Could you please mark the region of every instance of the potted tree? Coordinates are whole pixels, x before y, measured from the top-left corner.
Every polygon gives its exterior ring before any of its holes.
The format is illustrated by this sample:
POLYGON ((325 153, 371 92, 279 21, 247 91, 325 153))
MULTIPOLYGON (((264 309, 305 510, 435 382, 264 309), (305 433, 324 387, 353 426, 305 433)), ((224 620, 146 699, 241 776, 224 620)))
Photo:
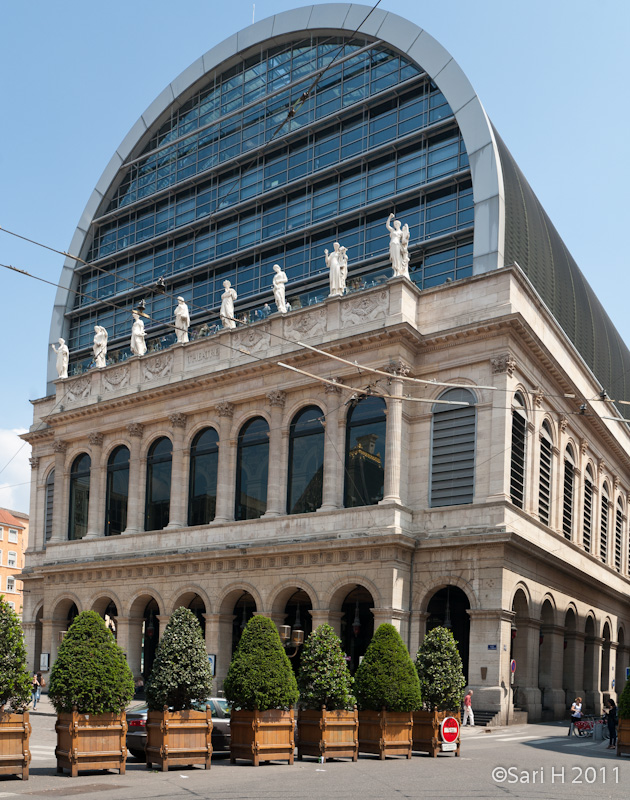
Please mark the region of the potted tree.
POLYGON ((244 629, 224 682, 225 696, 232 706, 231 723, 231 763, 235 763, 237 758, 251 760, 256 767, 262 761, 286 759, 290 765, 294 760, 294 719, 293 706, 299 698, 296 679, 274 623, 266 617, 253 616, 244 629))
POLYGON ((627 680, 618 702, 618 720, 617 755, 630 754, 630 680, 627 680))
POLYGON ((167 771, 169 766, 204 764, 206 769, 210 768, 212 749, 211 736, 212 730, 211 707, 205 703, 212 690, 212 675, 200 624, 193 612, 181 606, 172 615, 159 642, 150 678, 146 687, 146 696, 148 708, 146 758, 147 767, 157 764, 163 771, 167 771))
POLYGON ((30 759, 29 740, 31 729, 27 708, 31 695, 31 679, 27 667, 23 633, 19 618, 6 601, 0 595, 0 774, 10 774, 21 775, 23 780, 28 780, 30 759))
POLYGON ((57 773, 67 768, 75 778, 79 770, 116 768, 124 775, 127 757, 125 709, 134 695, 134 680, 123 651, 116 643, 112 634, 101 617, 95 611, 85 611, 77 616, 64 637, 50 675, 49 697, 57 713, 56 731, 57 735, 57 773))
POLYGON ((358 755, 358 715, 355 699, 351 693, 353 683, 339 639, 332 628, 324 623, 309 635, 302 649, 300 669, 298 675, 298 687, 300 694, 298 704, 298 758, 308 755, 317 756, 325 762, 327 758, 350 757, 356 762, 358 755))
MULTIPOLYGON (((414 751, 428 752, 434 758, 441 749, 440 724, 447 717, 454 717, 460 722, 460 709, 465 683, 461 659, 451 630, 443 627, 436 627, 426 634, 416 656, 416 668, 419 676, 423 705, 423 709, 414 711, 413 742, 414 751)), ((460 739, 458 735, 455 755, 459 757, 460 739)))
POLYGON ((404 755, 411 759, 413 712, 421 706, 421 695, 418 676, 408 652, 396 628, 390 624, 382 624, 376 631, 362 661, 355 674, 355 691, 359 708, 359 751, 378 754, 382 760, 389 755, 404 755))

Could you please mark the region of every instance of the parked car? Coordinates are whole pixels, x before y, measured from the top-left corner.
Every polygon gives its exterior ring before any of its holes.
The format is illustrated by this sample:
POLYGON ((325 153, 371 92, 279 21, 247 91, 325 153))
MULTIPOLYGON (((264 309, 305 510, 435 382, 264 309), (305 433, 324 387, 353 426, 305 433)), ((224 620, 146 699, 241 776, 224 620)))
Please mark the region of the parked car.
MULTIPOLYGON (((147 736, 146 732, 147 708, 146 702, 129 707, 126 715, 128 728, 126 743, 127 748, 131 755, 140 760, 144 760, 147 736)), ((213 727, 211 738, 214 753, 228 752, 230 748, 230 709, 225 698, 211 697, 205 702, 210 705, 213 727)), ((205 711, 205 705, 198 708, 205 711)))

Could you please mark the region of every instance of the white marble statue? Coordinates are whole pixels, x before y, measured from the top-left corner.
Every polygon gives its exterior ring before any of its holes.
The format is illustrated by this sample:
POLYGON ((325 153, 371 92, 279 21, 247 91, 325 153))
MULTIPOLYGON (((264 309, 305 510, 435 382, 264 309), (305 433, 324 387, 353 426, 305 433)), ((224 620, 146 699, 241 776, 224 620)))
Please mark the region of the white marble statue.
POLYGON ((53 351, 57 354, 56 365, 57 372, 60 379, 64 379, 68 378, 69 350, 63 338, 59 338, 58 341, 59 347, 57 347, 53 344, 51 344, 53 351))
POLYGON ((287 308, 285 296, 285 286, 288 280, 286 273, 281 268, 279 264, 274 264, 273 269, 275 274, 273 280, 273 289, 276 306, 279 313, 283 314, 287 313, 287 308))
POLYGON ((224 328, 228 329, 232 329, 236 327, 235 313, 234 308, 234 303, 237 299, 237 291, 231 287, 231 282, 228 280, 224 280, 223 285, 225 290, 221 297, 220 318, 224 328))
POLYGON ((332 253, 325 249, 325 259, 329 274, 330 288, 329 297, 342 296, 344 292, 345 286, 342 275, 343 255, 340 251, 340 244, 334 241, 332 253))
POLYGON ((104 368, 106 364, 108 333, 105 327, 97 325, 94 328, 93 350, 94 360, 94 366, 97 368, 104 368))
POLYGON ((402 255, 403 275, 409 278, 409 264, 410 260, 409 253, 409 247, 410 231, 409 226, 406 222, 402 227, 402 255))
POLYGON ((133 321, 131 335, 130 347, 132 354, 142 356, 147 352, 146 337, 144 326, 144 322, 141 320, 137 311, 132 311, 133 321))
POLYGON ((178 304, 174 311, 175 323, 174 323, 177 341, 179 343, 185 343, 189 341, 188 330, 190 323, 190 316, 188 307, 183 297, 177 297, 178 304))
POLYGON ((346 289, 348 270, 348 264, 347 247, 340 245, 339 250, 339 254, 340 270, 342 293, 346 293, 346 289))
MULTIPOLYGON (((406 266, 404 252, 405 247, 404 238, 404 233, 399 220, 394 219, 394 214, 390 213, 386 223, 386 227, 390 234, 390 239, 389 254, 394 276, 402 276, 409 277, 408 266, 408 254, 407 257, 407 262, 406 266), (393 226, 390 224, 393 218, 393 226)), ((408 243, 408 233, 407 235, 407 245, 408 243)))

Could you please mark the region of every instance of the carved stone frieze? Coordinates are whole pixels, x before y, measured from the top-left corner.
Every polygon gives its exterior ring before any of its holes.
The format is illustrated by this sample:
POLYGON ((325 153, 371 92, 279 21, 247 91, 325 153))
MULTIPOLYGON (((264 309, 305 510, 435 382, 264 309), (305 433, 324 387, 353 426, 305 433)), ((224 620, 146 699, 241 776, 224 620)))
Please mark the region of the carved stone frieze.
POLYGON ((509 353, 507 353, 491 359, 492 374, 500 374, 507 373, 509 377, 513 376, 516 366, 516 362, 509 353))
POLYGON ((98 446, 102 445, 103 439, 103 434, 99 432, 92 432, 88 434, 88 441, 91 446, 98 446))
POLYGON ((327 315, 326 308, 319 308, 285 319, 284 335, 288 338, 297 340, 302 338, 320 336, 325 333, 326 329, 327 315))
POLYGON ((330 384, 325 384, 324 387, 325 394, 330 394, 341 395, 342 391, 341 385, 344 382, 337 378, 332 379, 336 383, 340 384, 339 386, 330 384))
POLYGON ((559 417, 559 422, 560 432, 565 433, 567 429, 568 422, 568 418, 565 414, 561 414, 559 417))
POLYGON ((68 401, 72 401, 80 399, 86 399, 91 394, 91 377, 86 376, 78 378, 70 383, 69 384, 66 390, 66 397, 68 401))
POLYGON ((541 387, 537 387, 534 394, 534 398, 535 404, 538 409, 542 408, 542 404, 544 393, 541 387))
POLYGON ((388 309, 388 290, 383 290, 375 293, 370 292, 343 304, 341 308, 341 321, 342 325, 360 324, 365 322, 374 320, 386 316, 388 309))
POLYGON ((149 381, 167 377, 171 374, 173 357, 171 352, 163 352, 142 361, 142 373, 144 381, 149 381))
POLYGON ((185 414, 177 412, 169 415, 168 418, 171 424, 175 428, 185 428, 187 420, 187 416, 185 414))
POLYGON ((53 445, 53 451, 56 453, 65 453, 67 448, 67 442, 60 440, 54 440, 53 445))
POLYGON ((127 430, 130 436, 142 437, 143 433, 144 427, 141 423, 131 423, 127 425, 127 430))
POLYGON ((585 439, 581 439, 580 444, 580 451, 582 456, 585 456, 587 452, 588 448, 588 441, 585 439))
POLYGON ((396 360, 391 360, 387 365, 383 367, 383 371, 390 373, 393 376, 399 376, 404 377, 408 376, 411 367, 400 359, 396 360))
POLYGON ((105 392, 110 392, 126 388, 129 384, 129 366, 120 366, 115 369, 102 373, 102 387, 105 392))
POLYGON ((39 466, 40 461, 39 457, 30 457, 29 460, 30 465, 32 470, 36 470, 39 466))
POLYGON ((284 408, 286 401, 286 393, 281 390, 273 390, 267 394, 267 399, 271 407, 284 408))
POLYGON ((233 336, 233 346, 237 351, 240 348, 248 353, 255 353, 268 349, 270 345, 270 336, 268 332, 268 326, 258 326, 254 327, 248 327, 238 330, 233 336))
POLYGON ((225 417, 232 418, 234 413, 234 404, 227 401, 221 401, 214 407, 219 417, 225 417))

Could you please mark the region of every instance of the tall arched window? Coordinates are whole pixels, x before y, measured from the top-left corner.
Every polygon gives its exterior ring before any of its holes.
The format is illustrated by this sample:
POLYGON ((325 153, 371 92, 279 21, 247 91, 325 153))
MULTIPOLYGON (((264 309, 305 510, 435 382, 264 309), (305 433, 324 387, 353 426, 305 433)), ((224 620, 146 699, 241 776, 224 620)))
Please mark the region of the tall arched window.
POLYGON ((562 527, 565 538, 572 539, 573 514, 574 488, 574 475, 575 463, 572 448, 568 445, 565 452, 564 465, 563 498, 562 519, 562 527))
POLYGON ((45 507, 44 532, 45 536, 43 541, 46 542, 52 537, 53 519, 54 487, 54 481, 55 471, 53 467, 48 474, 45 485, 45 507))
POLYGON ((324 446, 324 429, 322 423, 323 415, 321 410, 314 405, 301 410, 295 415, 290 427, 287 505, 288 513, 294 514, 316 511, 322 503, 324 446))
POLYGON ((113 450, 109 457, 107 467, 106 498, 105 529, 105 536, 118 535, 124 532, 127 526, 127 510, 129 491, 129 450, 125 445, 120 445, 113 450))
POLYGON ((146 498, 145 507, 145 530, 149 531, 164 529, 169 523, 172 456, 172 443, 166 436, 156 440, 150 447, 147 459, 146 498))
POLYGON ((521 394, 517 392, 514 396, 512 404, 512 428, 510 482, 510 497, 513 504, 522 509, 524 505, 525 452, 527 420, 524 401, 521 394))
POLYGON ((619 572, 621 572, 622 566, 622 549, 623 527, 623 504, 621 498, 618 498, 616 509, 615 522, 615 550, 614 555, 615 569, 619 572))
POLYGON ((471 391, 455 387, 441 394, 439 400, 445 400, 470 403, 468 406, 451 406, 437 403, 433 405, 431 452, 430 505, 434 507, 472 503, 474 492, 474 477, 476 438, 476 398, 471 391))
POLYGON ((584 495, 583 518, 583 545, 586 552, 591 553, 593 510, 593 486, 594 482, 593 473, 590 465, 587 465, 585 472, 584 495))
POLYGON ((345 455, 346 473, 344 507, 355 507, 374 504, 383 499, 384 489, 386 425, 385 402, 381 397, 367 397, 361 400, 353 402, 348 413, 346 429, 346 450, 345 455))
POLYGON ((71 466, 70 477, 69 522, 68 535, 69 540, 81 539, 87 534, 90 481, 91 459, 88 454, 84 453, 75 458, 71 466))
POLYGON ((609 514, 609 493, 607 483, 604 483, 602 489, 600 524, 600 557, 603 562, 607 562, 608 556, 608 536, 609 514))
POLYGON ((188 524, 192 526, 206 524, 214 519, 216 511, 217 479, 218 465, 218 447, 219 439, 217 431, 213 428, 206 428, 196 435, 190 448, 190 471, 188 517, 188 524))
POLYGON ((260 518, 266 511, 267 503, 268 468, 269 464, 269 426, 264 418, 258 417, 247 422, 242 428, 238 438, 237 461, 235 519, 240 520, 260 518))
POLYGON ((549 525, 551 517, 551 496, 552 474, 552 439, 550 425, 546 420, 542 423, 540 435, 539 489, 539 497, 538 508, 539 518, 542 523, 549 525))

